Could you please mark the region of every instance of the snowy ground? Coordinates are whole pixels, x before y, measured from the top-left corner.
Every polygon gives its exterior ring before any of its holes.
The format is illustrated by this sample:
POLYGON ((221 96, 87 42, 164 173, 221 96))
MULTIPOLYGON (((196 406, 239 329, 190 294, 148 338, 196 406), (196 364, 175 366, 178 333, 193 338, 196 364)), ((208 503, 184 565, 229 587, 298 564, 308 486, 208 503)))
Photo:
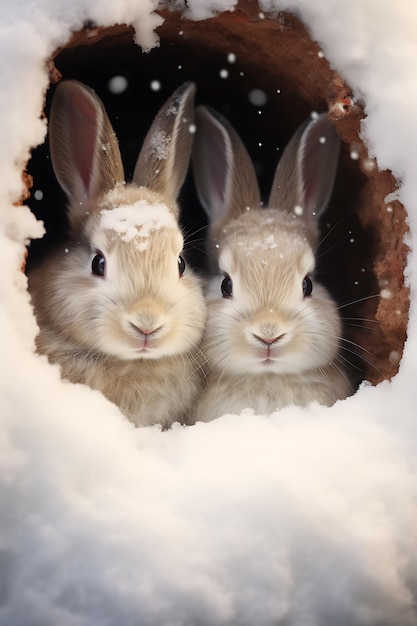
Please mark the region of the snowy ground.
MULTIPOLYGON (((126 21, 135 25, 139 44, 147 48, 156 42, 152 29, 158 25, 152 0, 73 0, 17 0, 0 4, 0 141, 0 240, 2 278, 0 285, 0 626, 233 625, 337 626, 360 625, 414 626, 417 622, 417 493, 416 358, 417 349, 416 254, 410 253, 407 271, 412 297, 409 334, 399 375, 392 382, 362 389, 353 397, 330 408, 288 409, 271 416, 227 416, 211 423, 162 433, 156 428, 136 430, 100 394, 61 381, 57 370, 32 353, 36 329, 20 268, 26 240, 42 232, 27 208, 11 206, 22 192, 21 172, 32 147, 44 141, 45 123, 38 118, 48 80, 44 62, 87 17, 103 25, 126 21)), ((397 195, 408 209, 412 248, 417 231, 416 117, 417 79, 417 7, 414 0, 371 0, 312 2, 308 0, 261 0, 260 10, 294 9, 308 25, 326 55, 365 102, 368 116, 362 132, 381 168, 390 168, 403 183, 397 195)), ((211 16, 211 9, 230 8, 232 0, 188 0, 188 15, 194 19, 211 16)))

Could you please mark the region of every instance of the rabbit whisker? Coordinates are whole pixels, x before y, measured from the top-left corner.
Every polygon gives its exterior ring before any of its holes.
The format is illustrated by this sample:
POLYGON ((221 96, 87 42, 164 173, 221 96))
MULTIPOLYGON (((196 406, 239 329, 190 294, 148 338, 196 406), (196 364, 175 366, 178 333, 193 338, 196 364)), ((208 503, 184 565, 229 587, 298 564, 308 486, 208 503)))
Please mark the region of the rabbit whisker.
POLYGON ((345 323, 344 321, 344 325, 345 327, 354 328, 358 328, 374 332, 378 330, 378 328, 374 327, 370 327, 363 324, 353 323, 345 323))
POLYGON ((358 303, 374 299, 380 297, 380 293, 376 294, 357 299, 344 304, 337 307, 338 311, 346 307, 351 306, 358 303))
POLYGON ((341 320, 344 321, 351 321, 349 320, 358 321, 363 321, 376 324, 377 324, 381 323, 377 320, 369 318, 355 317, 341 317, 341 320))
MULTIPOLYGON (((200 227, 195 229, 192 226, 184 227, 183 230, 184 239, 188 239, 189 237, 194 236, 200 233, 200 232, 204 232, 207 228, 207 227, 206 223, 200 227)), ((205 238, 202 238, 201 241, 205 241, 205 238)))
MULTIPOLYGON (((368 358, 363 355, 362 352, 364 349, 359 346, 357 351, 356 351, 345 346, 341 346, 341 351, 351 354, 359 358, 363 362, 370 366, 374 370, 378 372, 379 374, 383 375, 383 372, 368 358)), ((346 358, 347 362, 354 367, 354 365, 352 361, 346 358)), ((341 353, 339 356, 341 357, 341 353)))

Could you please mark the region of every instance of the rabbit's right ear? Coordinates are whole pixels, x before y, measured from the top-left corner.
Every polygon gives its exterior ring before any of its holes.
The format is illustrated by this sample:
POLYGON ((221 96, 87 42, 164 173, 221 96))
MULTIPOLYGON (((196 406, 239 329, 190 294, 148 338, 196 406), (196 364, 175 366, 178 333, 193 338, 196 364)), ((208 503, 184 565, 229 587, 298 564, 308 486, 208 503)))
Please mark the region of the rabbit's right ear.
POLYGON ((196 134, 193 147, 192 160, 195 183, 200 201, 209 217, 212 225, 217 226, 232 218, 236 218, 248 208, 260 208, 260 194, 255 171, 248 153, 241 139, 228 121, 211 108, 201 106, 196 108, 196 134))
POLYGON ((175 203, 188 170, 193 140, 194 106, 195 85, 191 82, 186 82, 177 89, 164 104, 158 112, 146 136, 136 164, 133 176, 133 181, 136 185, 146 187, 167 197, 171 202, 175 203))
POLYGON ((62 188, 73 203, 70 211, 85 199, 98 196, 112 189, 116 184, 124 181, 124 172, 116 136, 101 101, 92 89, 76 81, 68 81, 60 82, 54 93, 49 120, 49 139, 52 164, 56 176, 62 188))
POLYGON ((277 167, 268 204, 269 208, 276 208, 292 213, 298 208, 312 237, 317 238, 317 222, 319 217, 323 212, 331 196, 337 168, 340 146, 340 140, 333 125, 328 119, 327 113, 323 113, 309 119, 298 128, 286 147, 277 167))

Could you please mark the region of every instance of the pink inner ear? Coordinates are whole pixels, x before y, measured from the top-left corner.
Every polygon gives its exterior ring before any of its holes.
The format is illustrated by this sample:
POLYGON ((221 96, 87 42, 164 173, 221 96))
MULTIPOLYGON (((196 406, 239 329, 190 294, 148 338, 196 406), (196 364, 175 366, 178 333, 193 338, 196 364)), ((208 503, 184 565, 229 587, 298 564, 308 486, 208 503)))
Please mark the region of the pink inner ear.
POLYGON ((98 121, 97 117, 98 113, 95 103, 91 101, 90 97, 81 92, 77 88, 72 95, 68 109, 68 120, 70 132, 70 141, 71 153, 74 165, 81 179, 87 194, 90 190, 93 173, 96 141, 98 121))
POLYGON ((209 181, 210 179, 212 185, 213 207, 213 217, 215 221, 224 217, 226 201, 226 177, 228 168, 226 163, 217 155, 215 154, 208 157, 208 166, 210 170, 209 181))
POLYGON ((309 213, 316 212, 318 205, 319 182, 320 168, 315 158, 309 155, 310 150, 307 148, 304 154, 303 167, 303 188, 305 204, 305 207, 309 213))
POLYGON ((301 157, 301 162, 302 182, 304 195, 305 207, 308 213, 314 213, 319 214, 326 206, 330 198, 334 180, 334 175, 338 154, 338 143, 335 149, 334 131, 325 117, 311 126, 307 135, 304 139, 304 144, 301 157))
POLYGON ((201 135, 201 140, 199 144, 200 166, 197 171, 200 171, 199 181, 200 195, 211 222, 215 223, 224 218, 227 211, 227 182, 230 175, 230 161, 232 157, 227 134, 219 122, 207 113, 198 117, 199 131, 201 135))

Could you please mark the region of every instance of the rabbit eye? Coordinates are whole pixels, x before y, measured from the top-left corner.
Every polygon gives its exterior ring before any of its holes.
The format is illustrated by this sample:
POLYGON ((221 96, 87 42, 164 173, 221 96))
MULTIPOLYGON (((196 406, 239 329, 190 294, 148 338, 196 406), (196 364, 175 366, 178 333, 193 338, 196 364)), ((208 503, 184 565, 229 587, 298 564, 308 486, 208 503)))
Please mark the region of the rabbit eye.
POLYGON ((224 298, 228 298, 232 297, 233 293, 233 283, 230 277, 231 276, 226 275, 225 276, 221 284, 221 289, 222 295, 224 298))
POLYGON ((178 258, 178 265, 179 275, 180 277, 184 274, 186 265, 185 262, 184 258, 180 255, 178 258))
POLYGON ((303 293, 304 297, 309 297, 312 293, 313 286, 311 278, 308 276, 306 276, 303 281, 303 293))
POLYGON ((105 258, 103 254, 101 253, 97 253, 93 258, 92 260, 91 267, 92 272, 94 275, 103 277, 105 272, 105 258))

